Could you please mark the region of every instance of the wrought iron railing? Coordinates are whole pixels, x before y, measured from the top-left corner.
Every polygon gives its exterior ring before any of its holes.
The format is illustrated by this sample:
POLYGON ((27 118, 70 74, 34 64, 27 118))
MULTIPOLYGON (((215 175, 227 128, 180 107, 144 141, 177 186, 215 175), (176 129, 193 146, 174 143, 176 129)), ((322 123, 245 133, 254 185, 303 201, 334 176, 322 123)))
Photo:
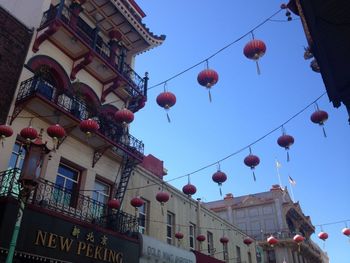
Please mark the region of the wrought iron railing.
POLYGON ((126 149, 141 158, 142 158, 144 149, 144 144, 139 140, 125 131, 125 129, 120 125, 109 120, 102 114, 98 113, 98 110, 87 106, 83 100, 72 94, 67 91, 57 89, 57 88, 38 76, 35 76, 26 80, 21 83, 17 98, 17 103, 32 96, 38 95, 43 98, 53 103, 64 111, 74 116, 79 120, 84 120, 88 118, 92 118, 98 121, 100 128, 97 133, 103 136, 109 140, 118 148, 126 149))
POLYGON ((41 23, 41 27, 47 26, 53 21, 57 19, 61 21, 65 24, 73 29, 81 39, 97 53, 108 63, 114 67, 121 75, 127 79, 131 86, 126 89, 128 93, 132 96, 136 96, 141 94, 145 96, 145 84, 144 79, 135 72, 128 64, 124 62, 121 56, 116 56, 114 61, 110 61, 110 45, 103 40, 98 34, 98 28, 92 28, 82 19, 74 14, 69 7, 65 6, 55 5, 57 6, 50 6, 49 10, 44 13, 41 23), (73 16, 77 21, 76 26, 72 28, 71 23, 73 16))
MULTIPOLYGON (((266 242, 267 239, 271 234, 278 239, 278 240, 283 242, 287 241, 294 242, 293 239, 293 237, 297 234, 296 232, 286 231, 275 231, 277 232, 267 234, 257 235, 253 237, 258 241, 266 242)), ((320 253, 321 250, 316 243, 314 243, 311 239, 307 238, 301 244, 301 246, 307 247, 308 249, 312 251, 316 254, 320 256, 321 252, 320 253)))
POLYGON ((20 169, 16 168, 12 168, 14 169, 9 169, 0 173, 0 197, 11 196, 17 197, 19 196, 20 188, 20 184, 19 186, 18 181, 20 174, 20 169))
MULTIPOLYGON (((31 193, 27 201, 28 204, 39 207, 43 209, 57 212, 60 214, 82 221, 95 224, 105 228, 107 228, 120 233, 133 232, 138 232, 138 221, 136 217, 121 211, 112 211, 103 203, 97 201, 76 191, 70 191, 69 189, 63 188, 49 181, 43 179, 39 179, 37 187, 31 193)), ((21 187, 18 181, 20 170, 16 168, 0 172, 0 198, 6 196, 11 196, 18 198, 21 187)))

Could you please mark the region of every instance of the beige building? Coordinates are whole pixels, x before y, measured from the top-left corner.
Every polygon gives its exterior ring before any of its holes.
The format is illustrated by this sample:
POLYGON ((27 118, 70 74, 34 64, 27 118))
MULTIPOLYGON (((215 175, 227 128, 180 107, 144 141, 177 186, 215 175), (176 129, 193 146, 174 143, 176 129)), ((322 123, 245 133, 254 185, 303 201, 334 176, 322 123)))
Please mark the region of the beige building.
POLYGON ((215 212, 222 218, 236 225, 251 236, 255 238, 263 249, 263 254, 260 262, 269 263, 329 263, 328 257, 310 237, 314 233, 315 229, 309 216, 304 215, 299 203, 294 203, 290 197, 287 189, 283 189, 278 185, 273 185, 270 191, 235 197, 231 194, 228 194, 221 200, 205 203, 204 206, 215 212), (302 235, 305 239, 299 246, 292 238, 297 234, 302 235), (271 235, 277 239, 278 243, 272 247, 267 240, 271 235))
MULTIPOLYGON (((14 93, 8 116, 8 124, 14 132, 12 136, 3 135, 0 162, 0 262, 13 252, 17 262, 111 262, 160 262, 173 263, 178 257, 181 262, 193 263, 191 250, 195 250, 196 262, 256 262, 255 243, 248 246, 242 242, 246 236, 242 231, 178 190, 162 181, 164 170, 162 162, 150 155, 144 156, 142 141, 132 136, 126 123, 130 122, 133 114, 144 107, 147 97, 147 73, 142 77, 134 71, 135 56, 162 44, 166 37, 154 35, 142 22, 144 13, 134 0, 65 0, 2 1, 1 6, 27 27, 33 29, 33 34, 23 66, 21 65, 18 85, 9 87, 14 93), (162 205, 154 197, 162 189, 169 194, 170 200, 162 205), (138 196, 145 202, 137 211, 130 204, 131 199, 138 196), (15 249, 12 245, 15 221, 21 224, 15 249), (203 235, 205 240, 197 241, 198 235, 203 235), (136 232, 142 232, 146 237, 141 238, 136 232), (184 238, 178 238, 181 232, 184 238), (163 247, 162 251, 155 247, 163 247)), ((1 126, 2 132, 8 128, 1 126)))

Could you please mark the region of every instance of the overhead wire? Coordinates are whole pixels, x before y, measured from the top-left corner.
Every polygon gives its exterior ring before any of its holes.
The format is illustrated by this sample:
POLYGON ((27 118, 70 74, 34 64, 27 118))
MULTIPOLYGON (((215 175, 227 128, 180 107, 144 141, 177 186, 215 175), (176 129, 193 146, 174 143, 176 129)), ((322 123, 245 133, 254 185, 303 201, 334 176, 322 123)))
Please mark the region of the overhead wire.
POLYGON ((279 10, 275 12, 267 18, 255 26, 250 30, 236 39, 231 42, 218 50, 206 58, 200 61, 189 67, 178 73, 159 83, 147 88, 149 90, 164 84, 174 79, 196 67, 204 63, 210 59, 214 57, 234 44, 238 42, 245 37, 251 34, 252 32, 268 22, 275 16, 280 13, 283 9, 279 9, 279 10))

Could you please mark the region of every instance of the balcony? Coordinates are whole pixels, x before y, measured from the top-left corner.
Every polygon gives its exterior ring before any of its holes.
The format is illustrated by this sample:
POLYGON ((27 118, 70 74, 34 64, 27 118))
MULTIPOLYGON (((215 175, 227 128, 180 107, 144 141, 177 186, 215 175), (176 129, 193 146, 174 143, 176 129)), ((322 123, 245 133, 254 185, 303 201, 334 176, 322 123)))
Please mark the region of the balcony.
MULTIPOLYGON (((279 243, 283 243, 285 245, 292 247, 297 247, 297 244, 293 241, 293 237, 294 237, 296 233, 293 233, 289 231, 278 231, 280 232, 276 232, 269 234, 262 234, 259 238, 259 236, 254 237, 259 241, 259 245, 267 247, 269 247, 269 246, 266 240, 271 234, 279 240, 279 243)), ((321 261, 321 249, 310 239, 305 239, 301 244, 301 250, 303 254, 308 254, 312 255, 312 257, 316 258, 321 261)))
POLYGON ((120 97, 125 100, 129 100, 138 97, 146 96, 147 82, 141 77, 124 61, 126 56, 122 51, 119 55, 114 52, 110 43, 106 43, 99 34, 99 28, 93 28, 80 17, 73 12, 71 8, 61 5, 52 6, 44 13, 41 24, 38 30, 38 35, 32 50, 37 51, 44 40, 48 39, 64 52, 68 56, 74 61, 74 66, 71 73, 71 78, 74 80, 77 68, 80 70, 83 68, 105 85, 112 83, 118 83, 118 88, 113 91, 120 97), (78 65, 84 66, 82 68, 78 65))
POLYGON ((124 131, 122 126, 112 121, 102 114, 97 109, 89 107, 85 102, 70 92, 55 87, 39 77, 35 76, 22 82, 18 94, 16 101, 16 105, 13 116, 14 119, 21 111, 24 107, 34 114, 50 123, 56 123, 58 115, 60 120, 60 124, 64 127, 69 135, 86 142, 86 137, 78 128, 80 121, 89 118, 93 118, 98 122, 100 127, 95 136, 89 138, 88 143, 96 150, 100 150, 107 149, 115 155, 120 156, 123 152, 131 156, 140 161, 143 159, 144 144, 139 140, 124 131), (42 115, 44 111, 45 116, 42 115))
MULTIPOLYGON (((120 233, 138 232, 138 223, 137 218, 121 211, 115 212, 109 210, 105 204, 96 201, 89 197, 76 192, 72 192, 44 179, 39 179, 38 185, 31 194, 27 202, 28 206, 36 207, 48 212, 52 211, 56 213, 82 222, 91 223, 100 227, 108 229, 120 233)), ((0 172, 0 198, 9 197, 18 198, 21 187, 18 181, 21 171, 16 168, 0 172)))

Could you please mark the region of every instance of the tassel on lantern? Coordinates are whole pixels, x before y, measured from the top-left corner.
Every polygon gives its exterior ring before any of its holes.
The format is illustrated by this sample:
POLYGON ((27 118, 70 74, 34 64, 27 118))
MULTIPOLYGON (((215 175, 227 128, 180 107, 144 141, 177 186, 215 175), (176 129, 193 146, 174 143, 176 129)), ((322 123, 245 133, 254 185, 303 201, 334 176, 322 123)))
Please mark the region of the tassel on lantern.
POLYGON ((206 69, 202 70, 198 75, 197 78, 198 83, 202 86, 206 87, 207 90, 208 88, 209 101, 212 102, 212 98, 210 90, 218 81, 218 74, 215 70, 211 69, 209 69, 208 60, 206 60, 206 69))
POLYGON ((244 48, 243 52, 244 54, 247 58, 255 61, 257 70, 257 74, 260 75, 261 73, 258 61, 259 61, 260 58, 263 57, 266 51, 266 46, 264 42, 260 40, 255 39, 254 36, 253 32, 251 32, 252 36, 252 40, 247 43, 244 48))
POLYGON ((209 102, 211 103, 212 102, 212 98, 210 88, 208 88, 209 102))
POLYGON ((260 163, 260 160, 258 156, 252 154, 251 148, 249 147, 250 154, 249 155, 245 157, 244 162, 245 165, 251 168, 253 174, 253 178, 255 182, 256 180, 255 171, 254 171, 256 166, 260 163))
POLYGON ((164 91, 157 96, 156 101, 159 106, 165 109, 168 122, 170 123, 171 121, 169 116, 168 111, 171 107, 175 105, 176 101, 176 96, 172 93, 166 90, 167 83, 165 81, 164 86, 164 91))

